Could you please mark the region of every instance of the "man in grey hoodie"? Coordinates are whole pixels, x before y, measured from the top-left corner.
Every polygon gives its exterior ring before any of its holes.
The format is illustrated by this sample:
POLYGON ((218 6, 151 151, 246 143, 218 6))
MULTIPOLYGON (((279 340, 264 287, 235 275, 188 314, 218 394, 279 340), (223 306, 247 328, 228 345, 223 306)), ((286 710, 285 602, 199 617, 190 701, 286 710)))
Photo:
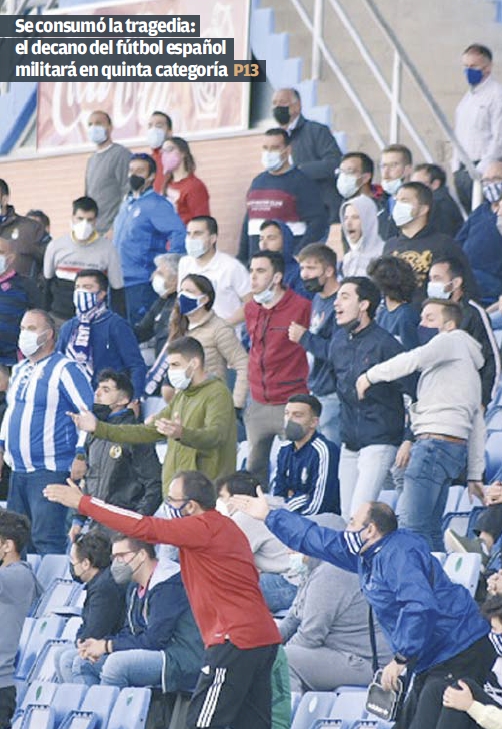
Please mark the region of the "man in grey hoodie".
POLYGON ((29 565, 21 560, 20 555, 30 539, 30 522, 25 516, 11 511, 0 510, 0 624, 2 628, 0 643, 0 729, 9 729, 16 704, 16 691, 14 677, 14 668, 15 658, 24 621, 34 600, 41 592, 40 587, 29 565))
POLYGON ((363 399, 368 388, 380 382, 390 382, 416 371, 420 372, 416 401, 410 408, 411 425, 414 436, 410 459, 404 475, 404 486, 399 506, 401 526, 422 534, 428 539, 433 550, 443 551, 441 520, 449 487, 467 467, 467 475, 470 492, 482 496, 482 476, 484 468, 484 426, 481 403, 481 380, 479 372, 484 362, 480 344, 465 332, 459 329, 462 318, 462 309, 451 300, 429 299, 423 303, 421 325, 425 329, 439 332, 424 345, 398 355, 369 369, 358 378, 356 385, 359 398, 363 399))

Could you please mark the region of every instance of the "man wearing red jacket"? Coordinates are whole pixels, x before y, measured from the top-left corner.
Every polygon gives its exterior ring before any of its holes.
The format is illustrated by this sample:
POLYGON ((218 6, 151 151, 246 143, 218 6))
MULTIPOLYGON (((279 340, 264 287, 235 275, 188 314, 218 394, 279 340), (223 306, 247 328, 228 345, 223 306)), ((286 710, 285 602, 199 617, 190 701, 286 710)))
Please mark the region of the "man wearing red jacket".
MULTIPOLYGON (((43 492, 48 499, 77 509, 82 514, 130 537, 153 543, 166 543, 179 547, 182 578, 194 616, 206 648, 204 662, 188 712, 187 729, 235 727, 239 729, 271 729, 271 671, 281 637, 260 591, 257 571, 247 537, 234 522, 215 510, 216 492, 214 484, 199 471, 184 471, 174 475, 166 500, 172 519, 146 517, 82 494, 71 480, 69 485, 50 484, 43 492)), ((73 416, 76 426, 85 430, 89 412, 73 416)))
POLYGON ((251 342, 249 354, 248 376, 251 398, 245 416, 245 422, 250 451, 247 468, 265 485, 268 481, 268 466, 271 447, 275 436, 284 431, 284 406, 290 397, 301 393, 308 394, 307 380, 308 364, 305 351, 300 345, 289 340, 288 330, 292 320, 307 328, 310 324, 311 302, 284 286, 284 258, 279 252, 261 251, 253 254, 250 263, 252 299, 244 307, 246 326, 251 342))

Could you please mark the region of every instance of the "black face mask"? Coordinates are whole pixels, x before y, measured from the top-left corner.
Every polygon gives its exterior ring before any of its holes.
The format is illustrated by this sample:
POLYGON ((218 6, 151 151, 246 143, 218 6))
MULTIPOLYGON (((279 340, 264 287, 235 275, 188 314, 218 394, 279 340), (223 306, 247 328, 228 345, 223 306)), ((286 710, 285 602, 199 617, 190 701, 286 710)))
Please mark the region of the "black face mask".
POLYGON ((291 117, 288 106, 277 106, 273 108, 273 116, 277 122, 281 125, 287 125, 290 121, 291 117))
POLYGON ((130 175, 128 179, 129 185, 132 191, 137 191, 141 189, 144 185, 146 181, 146 178, 138 175, 130 175))
POLYGON ((303 280, 303 285, 306 291, 310 293, 318 293, 322 291, 324 287, 320 282, 318 277, 313 277, 315 278, 307 279, 303 280))
POLYGON ((71 563, 70 562, 69 567, 70 575, 74 581, 80 584, 83 584, 83 581, 81 575, 77 575, 75 572, 75 566, 71 563))
POLYGON ((107 420, 111 412, 110 406, 102 404, 93 404, 93 412, 96 417, 100 420, 107 420))
POLYGON ((352 335, 355 329, 356 329, 360 326, 361 322, 359 318, 356 318, 345 324, 341 325, 343 329, 347 332, 348 335, 352 335))

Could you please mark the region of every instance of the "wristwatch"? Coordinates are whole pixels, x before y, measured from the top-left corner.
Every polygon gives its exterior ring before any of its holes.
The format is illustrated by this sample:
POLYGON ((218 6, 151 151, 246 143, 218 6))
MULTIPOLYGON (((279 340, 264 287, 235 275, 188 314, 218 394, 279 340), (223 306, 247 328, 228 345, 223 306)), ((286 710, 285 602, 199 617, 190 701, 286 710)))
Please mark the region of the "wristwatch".
POLYGON ((394 656, 394 661, 399 665, 405 665, 408 663, 408 659, 401 654, 397 652, 394 656))

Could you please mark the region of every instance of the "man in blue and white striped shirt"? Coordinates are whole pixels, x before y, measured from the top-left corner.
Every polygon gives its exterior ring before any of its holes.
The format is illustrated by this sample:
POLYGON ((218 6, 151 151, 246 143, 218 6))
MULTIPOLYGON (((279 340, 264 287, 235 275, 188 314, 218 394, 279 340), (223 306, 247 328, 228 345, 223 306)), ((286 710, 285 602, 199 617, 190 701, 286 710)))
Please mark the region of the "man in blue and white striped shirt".
POLYGON ((4 459, 12 468, 9 489, 7 508, 30 517, 32 528, 31 532, 33 548, 39 553, 66 553, 65 507, 48 503, 43 496, 43 489, 49 482, 64 483, 69 474, 77 449, 78 433, 71 419, 65 414, 92 408, 94 396, 90 381, 77 364, 60 353, 54 352, 56 332, 54 322, 46 312, 32 309, 23 316, 20 327, 19 348, 26 358, 14 367, 7 395, 7 408, 0 432, 0 468, 4 459))

